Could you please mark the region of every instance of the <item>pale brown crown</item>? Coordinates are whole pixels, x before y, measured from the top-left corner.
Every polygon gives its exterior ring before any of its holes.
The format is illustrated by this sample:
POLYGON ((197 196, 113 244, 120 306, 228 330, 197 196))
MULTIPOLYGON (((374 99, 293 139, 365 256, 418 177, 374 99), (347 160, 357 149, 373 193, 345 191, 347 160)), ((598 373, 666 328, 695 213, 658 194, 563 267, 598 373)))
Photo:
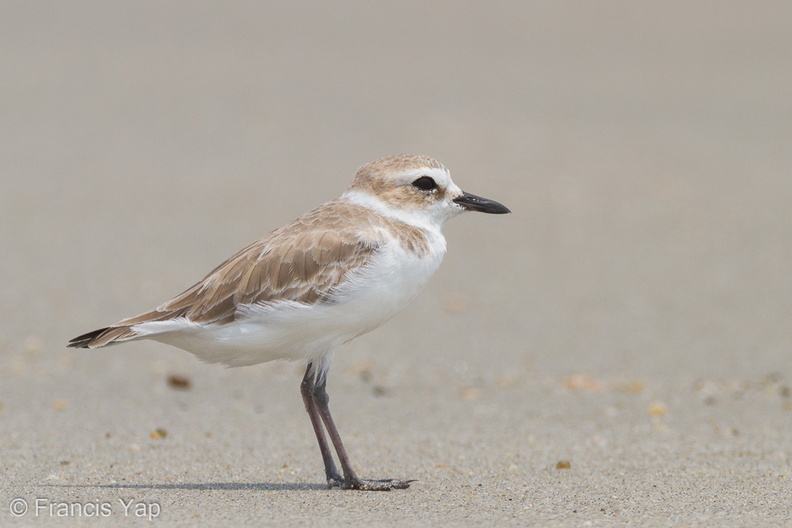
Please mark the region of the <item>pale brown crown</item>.
POLYGON ((359 168, 356 174, 354 186, 360 180, 368 180, 379 176, 404 172, 413 169, 429 168, 434 169, 447 170, 439 161, 425 155, 405 154, 398 154, 381 158, 368 163, 359 168))

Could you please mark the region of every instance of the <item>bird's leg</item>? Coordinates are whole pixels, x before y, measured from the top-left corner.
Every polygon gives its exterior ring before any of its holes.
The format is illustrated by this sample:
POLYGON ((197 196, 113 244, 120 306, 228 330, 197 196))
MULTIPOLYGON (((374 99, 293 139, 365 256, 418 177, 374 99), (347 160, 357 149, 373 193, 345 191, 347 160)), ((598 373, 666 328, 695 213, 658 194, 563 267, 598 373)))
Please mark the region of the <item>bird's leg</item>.
POLYGON ((329 410, 329 397, 326 391, 326 377, 320 376, 314 381, 312 401, 317 408, 329 436, 334 446, 340 462, 344 476, 342 484, 343 489, 353 489, 377 491, 388 491, 394 489, 407 489, 412 481, 402 481, 390 479, 376 480, 362 479, 358 478, 352 466, 336 426, 329 410))
POLYGON ((300 388, 301 394, 318 442, 325 468, 327 482, 329 487, 341 486, 344 481, 337 469, 329 446, 325 437, 322 421, 316 404, 314 401, 314 387, 316 375, 313 363, 309 363, 305 375, 301 383, 300 388))

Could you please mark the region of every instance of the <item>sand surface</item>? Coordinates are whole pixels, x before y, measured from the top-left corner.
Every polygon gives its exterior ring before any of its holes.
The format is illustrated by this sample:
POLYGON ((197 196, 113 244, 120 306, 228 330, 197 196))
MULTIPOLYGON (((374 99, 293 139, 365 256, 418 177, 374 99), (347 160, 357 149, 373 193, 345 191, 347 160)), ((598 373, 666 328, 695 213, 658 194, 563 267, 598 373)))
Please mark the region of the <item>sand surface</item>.
POLYGON ((792 8, 790 2, 499 2, 487 8, 483 2, 6 2, 0 10, 0 421, 0 524, 14 526, 680 526, 792 526, 792 8), (462 189, 501 201, 514 211, 510 216, 465 215, 446 224, 449 252, 441 269, 407 312, 338 352, 330 378, 331 407, 360 476, 418 479, 407 492, 367 493, 325 489, 320 457, 298 391, 302 365, 274 364, 227 370, 154 342, 94 351, 65 349, 68 338, 156 306, 190 285, 235 250, 344 190, 359 164, 399 151, 430 154, 447 165, 462 189), (171 376, 182 377, 188 388, 169 385, 171 376))

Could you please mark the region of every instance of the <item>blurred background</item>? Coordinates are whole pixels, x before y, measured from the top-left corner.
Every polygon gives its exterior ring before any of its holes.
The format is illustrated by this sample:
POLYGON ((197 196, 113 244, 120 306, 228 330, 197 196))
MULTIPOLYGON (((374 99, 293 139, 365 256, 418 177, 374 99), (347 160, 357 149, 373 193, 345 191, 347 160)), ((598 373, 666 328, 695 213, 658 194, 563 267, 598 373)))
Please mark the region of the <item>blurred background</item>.
POLYGON ((659 4, 564 2, 408 2, 229 2, 8 2, 3 5, 0 38, 0 149, 3 297, 0 330, 6 357, 31 337, 55 352, 74 334, 144 310, 181 291, 238 248, 344 190, 357 167, 378 156, 404 152, 427 153, 444 162, 464 189, 505 202, 515 213, 509 217, 466 216, 446 226, 450 249, 446 264, 411 311, 369 343, 381 348, 426 320, 449 349, 484 348, 487 354, 459 351, 472 366, 529 359, 545 369, 646 369, 667 375, 689 370, 776 369, 786 366, 792 337, 792 241, 792 65, 792 7, 787 3, 666 2, 659 4))
MULTIPOLYGON (((159 405, 161 379, 169 372, 185 373, 204 391, 246 391, 258 413, 268 405, 267 386, 292 391, 282 399, 301 425, 298 366, 263 366, 231 371, 203 365, 181 351, 148 342, 100 351, 65 350, 65 342, 76 335, 153 307, 182 291, 240 247, 345 190, 358 166, 383 155, 406 152, 432 155, 446 165, 462 189, 503 202, 514 212, 504 218, 469 214, 446 224, 449 252, 438 274, 412 306, 388 325, 350 344, 337 358, 330 385, 352 394, 371 382, 382 392, 443 387, 466 400, 486 399, 488 386, 521 391, 546 383, 596 391, 614 380, 669 398, 675 386, 689 390, 702 380, 770 381, 783 386, 790 373, 792 294, 792 5, 788 2, 532 2, 31 2, 5 1, 0 8, 0 274, 0 398, 7 416, 67 400, 73 408, 104 393, 159 405)), ((112 423, 116 411, 92 410, 112 423)), ((514 393, 495 408, 528 396, 514 393)))

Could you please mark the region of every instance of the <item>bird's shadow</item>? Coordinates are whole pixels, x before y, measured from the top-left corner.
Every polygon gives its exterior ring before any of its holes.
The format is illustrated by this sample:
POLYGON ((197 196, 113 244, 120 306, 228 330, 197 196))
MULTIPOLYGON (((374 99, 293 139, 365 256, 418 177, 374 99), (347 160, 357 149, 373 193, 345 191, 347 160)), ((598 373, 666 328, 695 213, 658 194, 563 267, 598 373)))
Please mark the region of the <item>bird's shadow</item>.
POLYGON ((210 482, 208 483, 184 483, 162 484, 155 483, 149 484, 124 484, 120 483, 106 484, 47 484, 52 487, 74 488, 132 489, 169 490, 192 490, 201 491, 205 490, 222 491, 314 491, 329 490, 327 484, 311 483, 246 483, 224 482, 210 482))

